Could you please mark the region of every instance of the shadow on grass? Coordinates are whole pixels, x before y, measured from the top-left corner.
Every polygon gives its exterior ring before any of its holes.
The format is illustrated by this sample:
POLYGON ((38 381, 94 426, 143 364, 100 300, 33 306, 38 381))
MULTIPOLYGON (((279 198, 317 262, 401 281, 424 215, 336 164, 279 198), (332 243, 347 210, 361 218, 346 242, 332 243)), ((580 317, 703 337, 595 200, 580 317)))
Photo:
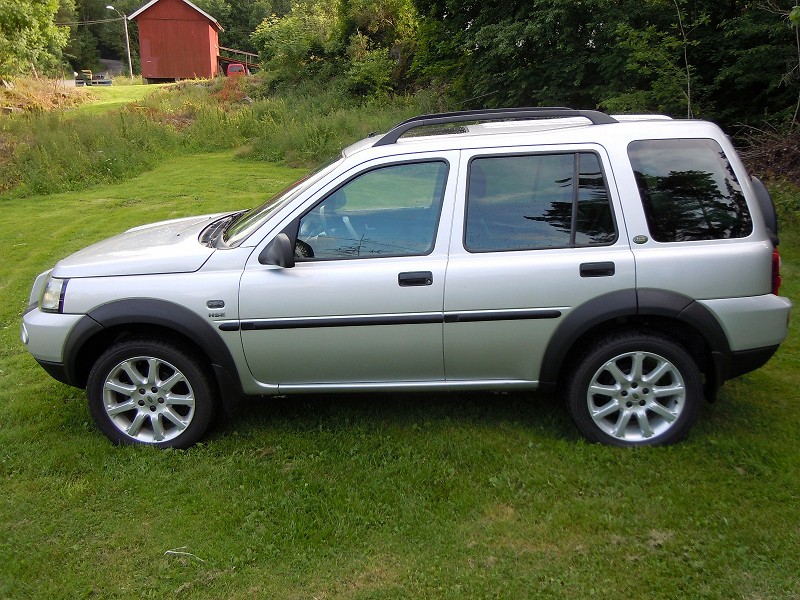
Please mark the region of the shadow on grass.
POLYGON ((235 431, 240 432, 252 429, 265 431, 277 428, 303 431, 323 428, 328 431, 354 429, 379 431, 385 429, 416 429, 423 424, 427 430, 457 427, 476 428, 488 427, 497 428, 509 427, 535 430, 546 437, 557 439, 579 439, 560 399, 540 394, 517 392, 482 392, 327 394, 248 398, 242 400, 230 418, 221 420, 212 437, 223 437, 235 431))

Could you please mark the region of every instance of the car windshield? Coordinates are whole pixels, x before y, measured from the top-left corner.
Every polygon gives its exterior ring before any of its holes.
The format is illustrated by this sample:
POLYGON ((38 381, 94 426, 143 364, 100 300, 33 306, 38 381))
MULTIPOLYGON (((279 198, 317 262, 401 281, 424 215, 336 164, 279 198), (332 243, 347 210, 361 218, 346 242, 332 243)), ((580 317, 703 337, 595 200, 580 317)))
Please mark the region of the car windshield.
POLYGON ((261 205, 243 213, 231 221, 225 229, 222 236, 222 241, 228 246, 237 246, 257 229, 273 214, 279 209, 290 202, 315 183, 335 167, 342 158, 338 157, 334 160, 329 162, 310 174, 296 181, 283 190, 273 196, 261 205))

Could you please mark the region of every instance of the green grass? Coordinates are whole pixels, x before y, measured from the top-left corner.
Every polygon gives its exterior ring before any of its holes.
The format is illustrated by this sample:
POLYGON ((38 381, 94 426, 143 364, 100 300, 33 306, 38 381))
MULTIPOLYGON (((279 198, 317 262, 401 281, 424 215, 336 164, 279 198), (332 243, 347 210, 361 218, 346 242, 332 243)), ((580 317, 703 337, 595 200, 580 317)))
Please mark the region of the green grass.
MULTIPOLYGON (((151 220, 250 206, 299 175, 297 170, 239 159, 229 152, 170 159, 162 167, 123 184, 96 187, 84 192, 4 200, 0 237, 6 254, 0 265, 0 315, 0 598, 144 597, 217 598, 796 598, 800 583, 800 508, 797 328, 767 367, 727 384, 717 404, 705 407, 693 434, 681 445, 664 449, 621 450, 583 443, 556 401, 517 394, 399 395, 312 397, 249 401, 231 422, 218 426, 202 444, 183 452, 114 447, 93 427, 82 391, 54 382, 26 354, 18 338, 19 321, 33 277, 61 257, 101 237, 151 220)), ((798 233, 783 233, 785 292, 798 302, 798 233)))
POLYGON ((128 104, 142 100, 158 90, 170 84, 135 85, 125 84, 118 85, 102 85, 77 88, 78 92, 91 97, 92 99, 71 109, 67 113, 71 118, 80 115, 99 115, 120 108, 128 104))
MULTIPOLYGON (((767 367, 725 385, 717 404, 704 407, 698 424, 687 441, 671 448, 624 450, 582 443, 558 402, 520 394, 362 395, 250 400, 229 423, 220 424, 204 442, 185 452, 111 446, 92 424, 83 392, 55 382, 38 367, 19 342, 19 321, 33 277, 56 260, 101 237, 153 220, 250 206, 296 177, 300 171, 242 159, 223 152, 168 159, 162 166, 125 183, 44 197, 2 199, 0 290, 0 598, 411 598, 797 598, 800 587, 800 463, 797 383, 800 379, 797 319, 788 340, 767 367)), ((800 236, 795 228, 783 231, 784 293, 799 302, 800 236)))
POLYGON ((22 115, 0 119, 0 192, 20 197, 84 189, 103 182, 126 180, 151 168, 163 158, 191 153, 236 149, 253 158, 308 168, 334 156, 345 146, 373 131, 385 130, 408 116, 430 111, 438 101, 431 93, 388 99, 367 109, 356 105, 337 89, 297 90, 293 96, 273 97, 251 82, 256 78, 247 78, 247 83, 185 81, 168 87, 169 92, 153 93, 158 86, 112 86, 76 90, 98 95, 100 99, 69 111, 22 115))

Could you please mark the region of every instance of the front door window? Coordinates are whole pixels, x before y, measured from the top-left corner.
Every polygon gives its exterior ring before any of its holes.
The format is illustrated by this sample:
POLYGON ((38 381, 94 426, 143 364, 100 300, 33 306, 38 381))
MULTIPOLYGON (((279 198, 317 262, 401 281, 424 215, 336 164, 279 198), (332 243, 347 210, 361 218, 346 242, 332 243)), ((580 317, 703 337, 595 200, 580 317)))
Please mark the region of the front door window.
POLYGON ((351 180, 326 197, 301 219, 297 238, 299 242, 297 254, 300 259, 327 260, 399 256, 419 256, 429 254, 433 249, 447 173, 447 162, 433 161, 385 166, 368 171, 351 180))

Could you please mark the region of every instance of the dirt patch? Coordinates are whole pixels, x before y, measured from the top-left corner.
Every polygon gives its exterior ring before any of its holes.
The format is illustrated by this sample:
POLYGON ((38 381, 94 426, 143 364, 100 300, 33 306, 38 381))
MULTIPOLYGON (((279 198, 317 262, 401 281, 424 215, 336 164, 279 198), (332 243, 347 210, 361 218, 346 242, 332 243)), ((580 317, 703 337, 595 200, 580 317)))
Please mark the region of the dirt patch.
POLYGON ((46 79, 17 79, 13 81, 1 81, 0 86, 0 108, 4 114, 20 112, 41 112, 70 107, 85 102, 91 95, 74 89, 66 87, 63 81, 46 79))

